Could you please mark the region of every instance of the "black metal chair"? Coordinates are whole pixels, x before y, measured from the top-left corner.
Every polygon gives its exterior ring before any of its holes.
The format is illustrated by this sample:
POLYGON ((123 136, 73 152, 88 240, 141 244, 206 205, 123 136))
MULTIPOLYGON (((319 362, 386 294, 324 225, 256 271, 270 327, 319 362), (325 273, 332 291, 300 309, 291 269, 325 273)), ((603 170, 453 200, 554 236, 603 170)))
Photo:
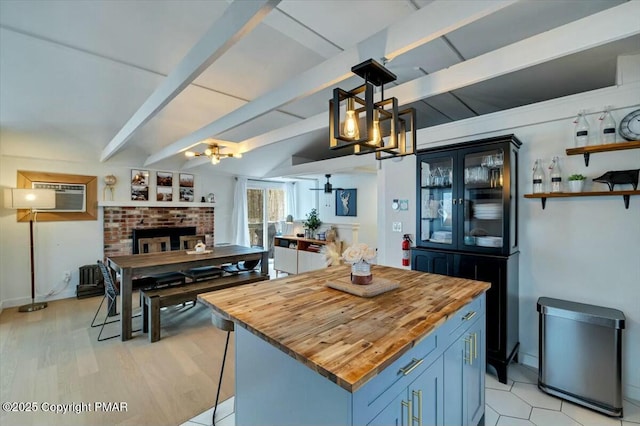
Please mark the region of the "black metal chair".
MULTIPOLYGON (((119 319, 108 321, 109 313, 114 312, 115 314, 116 302, 117 297, 120 293, 119 289, 115 284, 111 275, 107 268, 101 260, 97 260, 97 264, 104 278, 105 289, 105 293, 91 323, 91 327, 100 327, 100 331, 98 337, 98 341, 102 341, 112 339, 120 336, 120 334, 108 337, 102 338, 102 335, 105 325, 121 321, 119 319), (96 324, 95 321, 106 298, 108 301, 107 310, 103 322, 96 324)), ((141 314, 133 315, 134 318, 140 316, 141 314)), ((134 332, 141 331, 141 329, 133 330, 134 332)))

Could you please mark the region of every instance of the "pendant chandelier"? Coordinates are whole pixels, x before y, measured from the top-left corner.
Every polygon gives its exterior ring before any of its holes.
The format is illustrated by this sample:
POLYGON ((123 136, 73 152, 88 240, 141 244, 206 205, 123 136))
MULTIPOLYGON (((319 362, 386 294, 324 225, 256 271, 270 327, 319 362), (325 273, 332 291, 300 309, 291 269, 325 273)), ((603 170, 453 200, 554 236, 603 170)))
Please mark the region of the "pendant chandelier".
POLYGON ((414 108, 407 108, 399 110, 397 98, 392 97, 384 100, 384 84, 394 81, 398 77, 372 58, 350 68, 352 72, 365 80, 364 84, 348 91, 336 87, 333 92, 333 97, 329 102, 330 149, 336 149, 353 148, 356 155, 366 154, 374 152, 378 160, 415 154, 416 138, 416 113, 414 108), (380 101, 374 102, 374 86, 380 87, 380 101))
POLYGON ((222 147, 217 144, 209 144, 207 148, 203 153, 199 153, 192 151, 186 151, 185 153, 186 157, 191 158, 195 157, 204 156, 208 157, 213 165, 215 165, 219 163, 221 159, 226 158, 240 158, 243 156, 239 153, 221 153, 220 150, 222 147))

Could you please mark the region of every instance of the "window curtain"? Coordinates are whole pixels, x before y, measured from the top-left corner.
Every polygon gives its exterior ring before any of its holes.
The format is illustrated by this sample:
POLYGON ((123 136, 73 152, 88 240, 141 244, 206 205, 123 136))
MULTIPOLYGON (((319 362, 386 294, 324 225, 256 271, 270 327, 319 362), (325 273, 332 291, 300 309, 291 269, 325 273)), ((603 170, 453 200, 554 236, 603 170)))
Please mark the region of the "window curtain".
POLYGON ((234 205, 232 215, 233 236, 236 245, 250 247, 250 241, 248 227, 247 196, 247 185, 248 179, 244 177, 237 177, 236 181, 234 197, 234 205))
POLYGON ((285 185, 285 194, 286 202, 285 211, 286 215, 292 215, 295 219, 297 215, 297 197, 295 185, 295 182, 287 182, 285 185))

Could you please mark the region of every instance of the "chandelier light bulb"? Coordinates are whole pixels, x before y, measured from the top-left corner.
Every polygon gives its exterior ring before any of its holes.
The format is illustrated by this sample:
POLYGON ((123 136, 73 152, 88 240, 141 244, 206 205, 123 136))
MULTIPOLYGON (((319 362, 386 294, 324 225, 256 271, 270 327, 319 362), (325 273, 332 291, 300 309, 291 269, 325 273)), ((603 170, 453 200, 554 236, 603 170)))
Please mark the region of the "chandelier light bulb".
POLYGON ((379 112, 378 110, 374 110, 373 123, 373 133, 372 138, 369 144, 376 146, 380 145, 382 140, 380 128, 379 117, 379 112))
POLYGON ((343 131, 344 135, 352 139, 359 139, 359 130, 355 112, 354 107, 354 100, 350 97, 347 101, 347 106, 346 117, 344 122, 343 131))
POLYGON ((205 155, 210 156, 213 154, 213 150, 210 148, 208 148, 204 151, 205 155))
POLYGON ((196 156, 196 153, 191 151, 186 151, 185 154, 186 157, 191 158, 196 156))

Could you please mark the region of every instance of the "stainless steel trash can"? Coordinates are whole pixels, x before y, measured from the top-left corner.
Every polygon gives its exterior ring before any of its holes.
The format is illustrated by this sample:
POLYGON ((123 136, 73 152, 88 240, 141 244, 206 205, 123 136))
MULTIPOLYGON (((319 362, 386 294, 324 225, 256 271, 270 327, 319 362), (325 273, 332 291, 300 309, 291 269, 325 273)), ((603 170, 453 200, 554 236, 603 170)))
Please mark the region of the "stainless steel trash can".
POLYGON ((544 297, 540 297, 537 303, 537 310, 539 314, 539 362, 538 387, 545 392, 612 416, 622 417, 621 353, 622 339, 622 331, 625 325, 625 316, 620 310, 544 297))

